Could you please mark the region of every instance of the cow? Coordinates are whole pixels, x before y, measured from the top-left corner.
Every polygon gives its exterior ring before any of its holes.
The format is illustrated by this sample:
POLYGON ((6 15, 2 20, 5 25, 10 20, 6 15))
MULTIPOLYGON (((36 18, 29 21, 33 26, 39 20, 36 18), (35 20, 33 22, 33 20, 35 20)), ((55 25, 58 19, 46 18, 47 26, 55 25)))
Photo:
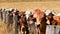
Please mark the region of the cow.
POLYGON ((56 29, 57 22, 54 18, 54 16, 57 14, 52 11, 48 10, 47 12, 46 10, 46 15, 47 23, 46 21, 47 25, 46 30, 46 34, 48 34, 49 31, 49 34, 53 34, 54 33, 53 30, 54 32, 53 28, 56 29), (51 31, 52 28, 53 31, 51 31), (48 14, 47 15, 47 13, 48 13, 48 14))
POLYGON ((29 34, 36 34, 36 25, 35 27, 36 18, 33 17, 33 14, 30 14, 29 18, 28 16, 28 22, 29 34))
POLYGON ((18 22, 20 25, 20 33, 23 34, 28 34, 28 26, 26 18, 25 12, 21 11, 22 12, 19 12, 18 18, 18 22))
POLYGON ((1 8, 1 20, 5 21, 3 20, 4 16, 3 18, 4 15, 3 12, 5 12, 5 8, 1 8))
POLYGON ((36 23, 34 24, 36 24, 38 29, 36 29, 40 32, 37 34, 45 34, 46 30, 46 23, 47 19, 46 21, 46 16, 44 12, 39 9, 36 9, 34 12, 34 18, 36 18, 36 23))
POLYGON ((29 10, 25 12, 26 16, 27 21, 28 19, 28 17, 32 14, 34 13, 30 10, 29 10))
POLYGON ((15 10, 11 13, 13 13, 13 21, 14 25, 13 23, 15 34, 18 34, 18 18, 19 14, 18 16, 19 12, 18 10, 15 10))
POLYGON ((13 10, 12 8, 11 12, 9 8, 7 11, 6 9, 6 23, 8 32, 10 32, 12 30, 13 24, 13 12, 12 14, 13 10))
POLYGON ((54 13, 53 10, 45 10, 45 11, 47 22, 48 25, 53 25, 54 22, 55 24, 57 23, 53 21, 55 21, 53 17, 54 16, 56 15, 55 11, 54 13))
POLYGON ((2 16, 2 9, 0 9, 0 20, 2 16))

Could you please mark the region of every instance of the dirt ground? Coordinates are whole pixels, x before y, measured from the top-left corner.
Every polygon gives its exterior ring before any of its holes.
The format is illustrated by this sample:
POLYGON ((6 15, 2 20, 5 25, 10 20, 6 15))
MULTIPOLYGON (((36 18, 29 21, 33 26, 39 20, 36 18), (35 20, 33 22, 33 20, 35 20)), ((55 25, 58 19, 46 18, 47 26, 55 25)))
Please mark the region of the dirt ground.
MULTIPOLYGON (((19 10, 25 10, 23 11, 28 10, 33 10, 37 8, 41 9, 42 10, 50 9, 55 11, 56 13, 60 13, 60 2, 58 1, 50 1, 52 2, 46 1, 48 2, 11 2, 13 3, 8 2, 2 3, 4 2, 0 3, 0 8, 17 8, 19 10)), ((9 33, 7 33, 6 29, 7 31, 6 26, 0 19, 0 34, 13 34, 13 32, 9 33)))

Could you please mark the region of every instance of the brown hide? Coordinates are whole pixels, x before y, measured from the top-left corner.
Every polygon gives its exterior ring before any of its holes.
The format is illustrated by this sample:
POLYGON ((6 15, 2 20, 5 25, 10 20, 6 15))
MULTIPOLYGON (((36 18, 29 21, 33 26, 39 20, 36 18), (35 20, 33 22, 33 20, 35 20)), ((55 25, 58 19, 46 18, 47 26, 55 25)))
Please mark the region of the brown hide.
POLYGON ((58 26, 60 26, 60 16, 54 16, 54 20, 56 20, 58 26))

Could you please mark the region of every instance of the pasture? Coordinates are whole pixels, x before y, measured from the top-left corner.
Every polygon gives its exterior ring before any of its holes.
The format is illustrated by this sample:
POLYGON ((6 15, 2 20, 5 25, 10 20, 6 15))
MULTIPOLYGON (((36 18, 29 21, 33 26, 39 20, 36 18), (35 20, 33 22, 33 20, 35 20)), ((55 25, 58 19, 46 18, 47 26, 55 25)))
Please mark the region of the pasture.
POLYGON ((0 19, 0 34, 13 34, 14 33, 13 30, 9 33, 7 31, 6 24, 4 24, 0 19))
MULTIPOLYGON (((43 11, 47 9, 49 9, 53 10, 57 13, 60 13, 60 2, 58 1, 48 1, 44 2, 45 1, 41 2, 10 2, 12 3, 8 2, 2 3, 4 2, 0 3, 0 8, 17 8, 19 10, 23 10, 24 11, 29 10, 33 10, 37 8, 41 9, 43 11)), ((13 31, 12 31, 9 33, 6 32, 7 28, 6 30, 6 26, 0 19, 0 34, 13 34, 13 31)))
POLYGON ((28 10, 35 10, 33 9, 40 8, 41 10, 45 10, 48 9, 54 10, 54 11, 59 13, 60 11, 60 2, 58 1, 44 1, 46 2, 42 1, 40 2, 10 2, 12 3, 8 2, 3 2, 5 3, 1 2, 0 4, 0 8, 17 8, 19 10, 25 10, 23 11, 28 10))

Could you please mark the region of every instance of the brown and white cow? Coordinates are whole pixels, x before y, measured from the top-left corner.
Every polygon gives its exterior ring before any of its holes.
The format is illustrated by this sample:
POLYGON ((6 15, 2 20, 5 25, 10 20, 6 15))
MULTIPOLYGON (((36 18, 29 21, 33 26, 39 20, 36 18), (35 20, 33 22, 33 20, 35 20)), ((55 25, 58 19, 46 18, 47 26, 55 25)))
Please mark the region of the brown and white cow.
POLYGON ((57 23, 53 21, 55 21, 53 17, 54 16, 57 14, 51 10, 46 10, 45 13, 46 14, 47 24, 52 25, 53 25, 54 22, 55 24, 57 23), (52 22, 53 22, 53 23, 52 24, 52 22))
POLYGON ((23 34, 27 34, 28 32, 28 26, 25 14, 25 12, 21 11, 20 13, 19 11, 18 17, 18 21, 20 25, 20 33, 23 34))
POLYGON ((40 9, 36 9, 34 12, 34 18, 36 18, 36 23, 35 24, 37 25, 38 29, 37 29, 39 32, 39 34, 45 34, 46 28, 46 23, 47 19, 46 21, 46 16, 44 12, 43 13, 40 9))

